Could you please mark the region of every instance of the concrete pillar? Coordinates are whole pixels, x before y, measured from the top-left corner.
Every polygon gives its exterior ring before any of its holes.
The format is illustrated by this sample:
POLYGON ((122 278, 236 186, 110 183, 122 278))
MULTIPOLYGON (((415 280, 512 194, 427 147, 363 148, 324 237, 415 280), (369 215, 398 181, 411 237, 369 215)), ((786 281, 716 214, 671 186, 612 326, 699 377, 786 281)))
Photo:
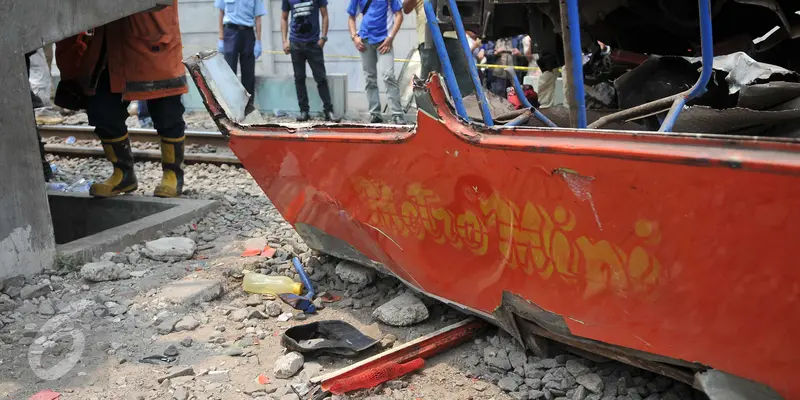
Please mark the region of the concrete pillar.
POLYGON ((28 275, 36 273, 53 265, 55 253, 55 241, 47 199, 44 189, 44 181, 37 140, 35 120, 33 114, 24 56, 21 52, 7 56, 0 64, 0 85, 3 89, 3 93, 0 97, 0 159, 3 165, 0 180, 0 280, 21 274, 28 275))

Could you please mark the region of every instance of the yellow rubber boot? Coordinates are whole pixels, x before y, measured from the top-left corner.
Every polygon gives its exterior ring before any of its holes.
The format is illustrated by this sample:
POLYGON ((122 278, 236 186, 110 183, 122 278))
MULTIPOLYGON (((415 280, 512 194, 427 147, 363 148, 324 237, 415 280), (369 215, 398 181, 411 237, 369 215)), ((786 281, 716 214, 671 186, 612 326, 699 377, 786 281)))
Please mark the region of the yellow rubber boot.
POLYGON ((184 158, 184 143, 185 137, 175 139, 162 137, 161 142, 161 150, 163 175, 161 183, 155 190, 153 195, 156 197, 169 198, 179 197, 182 193, 184 175, 182 165, 184 158))
POLYGON ((106 158, 113 164, 114 168, 112 175, 103 182, 92 184, 90 188, 90 195, 94 197, 107 198, 135 191, 138 187, 137 179, 134 170, 134 160, 127 132, 123 137, 112 139, 105 139, 101 140, 106 158))

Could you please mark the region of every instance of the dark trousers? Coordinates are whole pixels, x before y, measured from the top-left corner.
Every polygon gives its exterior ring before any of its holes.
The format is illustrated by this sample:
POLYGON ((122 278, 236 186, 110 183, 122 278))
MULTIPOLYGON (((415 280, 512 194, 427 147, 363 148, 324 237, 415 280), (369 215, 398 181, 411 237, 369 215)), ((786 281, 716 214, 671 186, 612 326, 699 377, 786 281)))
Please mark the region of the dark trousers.
POLYGON ((237 65, 240 65, 242 86, 252 95, 254 94, 255 82, 255 61, 254 48, 256 39, 253 27, 244 27, 229 24, 224 26, 224 58, 235 74, 237 70, 237 65))
MULTIPOLYGON (((126 120, 128 116, 127 108, 130 102, 123 101, 121 93, 111 93, 109 75, 106 69, 102 74, 98 82, 95 95, 89 96, 87 113, 89 124, 95 126, 95 133, 101 139, 114 139, 122 137, 127 133, 126 120)), ((163 137, 176 139, 184 136, 185 126, 183 115, 185 110, 179 95, 155 99, 147 100, 147 107, 158 134, 163 137)))
POLYGON ((316 42, 305 43, 301 42, 291 42, 290 53, 293 66, 298 102, 300 110, 307 112, 309 111, 309 102, 306 85, 306 60, 312 71, 313 78, 317 84, 318 91, 323 103, 324 111, 333 111, 330 92, 328 85, 325 68, 323 51, 316 42))
MULTIPOLYGON (((457 84, 463 97, 465 97, 475 92, 474 86, 471 79, 463 49, 457 39, 448 38, 444 38, 445 45, 455 76, 457 84)), ((430 72, 437 71, 441 76, 442 72, 441 63, 436 49, 433 47, 426 49, 424 43, 418 46, 421 62, 421 74, 420 78, 427 79, 430 72)), ((472 57, 472 53, 468 56, 472 57)))

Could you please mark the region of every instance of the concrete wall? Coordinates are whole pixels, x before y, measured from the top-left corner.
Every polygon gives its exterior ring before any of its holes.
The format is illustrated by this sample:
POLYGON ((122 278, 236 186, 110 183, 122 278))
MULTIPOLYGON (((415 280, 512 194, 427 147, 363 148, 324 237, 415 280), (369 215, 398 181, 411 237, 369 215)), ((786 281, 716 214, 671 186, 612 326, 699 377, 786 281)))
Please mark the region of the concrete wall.
MULTIPOLYGON (((347 25, 348 16, 346 10, 349 0, 329 0, 328 8, 330 17, 329 41, 325 48, 327 74, 347 74, 348 97, 347 102, 349 114, 366 112, 367 108, 366 98, 363 92, 365 84, 360 59, 346 59, 332 57, 336 55, 359 56, 351 41, 347 25)), ((184 45, 184 54, 188 55, 216 47, 218 37, 217 28, 218 10, 213 7, 213 0, 179 0, 179 13, 184 45)), ((281 0, 263 0, 268 7, 268 15, 263 20, 262 42, 265 53, 258 61, 256 71, 257 75, 292 77, 293 71, 289 56, 282 54, 267 54, 268 50, 282 51, 282 41, 280 30, 281 0)), ((394 42, 395 46, 395 58, 404 58, 417 43, 415 13, 405 15, 402 27, 394 42)), ((395 72, 399 73, 402 63, 395 63, 395 72)), ((315 86, 311 85, 308 92, 315 92, 315 86)), ((306 70, 310 77, 310 68, 306 70)))

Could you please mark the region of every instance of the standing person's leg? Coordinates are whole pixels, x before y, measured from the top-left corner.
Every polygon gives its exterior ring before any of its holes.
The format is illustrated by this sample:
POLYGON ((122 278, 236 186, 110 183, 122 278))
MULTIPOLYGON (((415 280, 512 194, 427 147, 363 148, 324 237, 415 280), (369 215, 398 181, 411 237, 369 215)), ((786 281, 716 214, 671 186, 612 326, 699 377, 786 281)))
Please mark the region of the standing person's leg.
POLYGON ((88 97, 87 113, 89 124, 95 126, 95 133, 100 139, 107 159, 112 163, 114 168, 111 176, 103 182, 91 184, 90 195, 97 197, 110 197, 136 190, 138 185, 134 170, 134 160, 125 122, 128 116, 127 106, 128 102, 123 101, 121 94, 111 93, 109 76, 107 68, 102 74, 99 79, 95 95, 88 97))
POLYGON ((365 42, 364 44, 366 48, 364 52, 361 52, 362 66, 366 83, 366 92, 369 105, 369 111, 371 115, 370 123, 379 123, 383 122, 380 115, 381 108, 378 85, 378 74, 377 70, 378 58, 377 45, 370 44, 365 42))
POLYGON ((242 80, 242 84, 251 96, 255 96, 255 61, 254 48, 256 39, 254 30, 253 29, 240 31, 239 35, 241 36, 240 42, 242 45, 240 56, 240 64, 242 80))
POLYGON ((177 197, 181 195, 183 187, 183 172, 182 165, 184 158, 184 144, 185 124, 183 116, 185 110, 181 100, 181 96, 177 95, 158 99, 148 100, 148 107, 155 127, 161 139, 161 147, 162 169, 163 173, 162 180, 154 192, 155 197, 177 197))
POLYGON ((306 85, 306 43, 290 42, 290 54, 293 68, 298 105, 301 113, 298 121, 302 122, 310 119, 308 113, 310 109, 306 85))
POLYGON ((554 104, 556 77, 554 71, 550 70, 541 73, 538 80, 538 85, 537 92, 540 104, 540 108, 551 108, 554 104))
POLYGON ((239 54, 238 52, 239 30, 227 27, 224 27, 223 33, 224 51, 224 58, 234 73, 237 74, 239 54))
POLYGON ((312 71, 312 74, 317 85, 318 91, 323 104, 324 117, 328 121, 339 122, 340 118, 336 117, 333 112, 333 105, 327 79, 323 50, 316 42, 310 43, 306 49, 308 62, 312 71))
POLYGON ((394 53, 393 49, 386 53, 378 55, 378 67, 382 75, 382 79, 386 85, 387 93, 392 111, 392 115, 393 123, 398 124, 404 124, 406 123, 403 117, 404 112, 400 100, 399 86, 394 71, 394 53))

